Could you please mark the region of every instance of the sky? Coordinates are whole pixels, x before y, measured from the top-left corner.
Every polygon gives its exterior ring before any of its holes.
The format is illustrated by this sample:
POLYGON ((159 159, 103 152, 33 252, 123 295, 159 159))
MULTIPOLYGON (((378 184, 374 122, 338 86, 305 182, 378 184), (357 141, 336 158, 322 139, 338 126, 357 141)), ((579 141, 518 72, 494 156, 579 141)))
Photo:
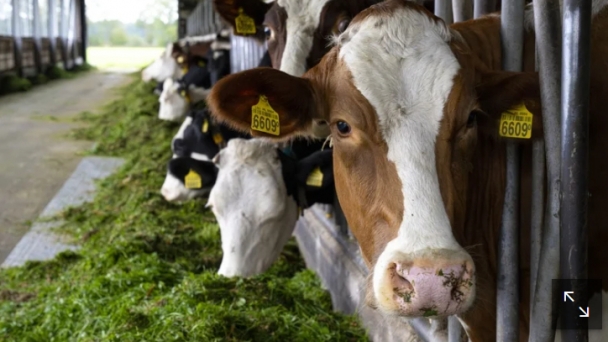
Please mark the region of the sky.
POLYGON ((133 23, 142 16, 148 18, 156 16, 160 14, 169 15, 173 12, 173 18, 177 18, 177 0, 90 0, 86 0, 87 16, 91 21, 112 20, 118 20, 127 23, 133 23), (167 10, 167 2, 173 6, 172 10, 167 10))

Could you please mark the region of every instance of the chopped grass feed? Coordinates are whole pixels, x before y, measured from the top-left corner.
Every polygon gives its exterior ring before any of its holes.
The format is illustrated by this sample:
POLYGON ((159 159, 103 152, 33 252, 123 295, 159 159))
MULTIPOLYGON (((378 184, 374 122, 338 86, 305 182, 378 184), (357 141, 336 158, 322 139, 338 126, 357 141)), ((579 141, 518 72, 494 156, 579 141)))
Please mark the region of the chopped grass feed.
POLYGON ((181 204, 168 203, 158 193, 166 172, 166 163, 171 156, 170 141, 180 124, 158 120, 158 99, 152 92, 154 85, 135 81, 122 90, 123 97, 105 107, 100 114, 84 113, 80 119, 90 124, 74 132, 75 137, 98 141, 93 154, 120 156, 127 160, 119 172, 99 182, 95 200, 82 206, 68 209, 60 216, 67 223, 59 229, 71 236, 83 247, 77 252, 64 252, 51 261, 28 262, 26 266, 0 270, 0 341, 316 341, 367 341, 367 337, 357 318, 332 312, 330 295, 322 289, 316 274, 306 269, 294 240, 289 242, 278 261, 264 274, 248 279, 223 277, 215 274, 221 261, 220 233, 213 215, 204 208, 204 201, 192 201, 181 204))

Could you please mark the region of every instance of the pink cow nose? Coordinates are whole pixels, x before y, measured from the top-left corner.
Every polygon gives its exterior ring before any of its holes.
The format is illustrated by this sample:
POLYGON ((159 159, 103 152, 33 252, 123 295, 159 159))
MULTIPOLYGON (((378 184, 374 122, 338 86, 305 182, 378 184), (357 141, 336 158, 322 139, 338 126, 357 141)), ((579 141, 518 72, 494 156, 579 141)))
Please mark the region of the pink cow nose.
POLYGON ((428 267, 429 263, 423 263, 424 267, 401 263, 389 263, 387 278, 390 288, 396 311, 401 315, 408 316, 422 316, 426 317, 454 315, 465 311, 470 305, 473 299, 475 290, 474 279, 474 267, 471 261, 464 261, 460 263, 439 263, 445 266, 428 267))

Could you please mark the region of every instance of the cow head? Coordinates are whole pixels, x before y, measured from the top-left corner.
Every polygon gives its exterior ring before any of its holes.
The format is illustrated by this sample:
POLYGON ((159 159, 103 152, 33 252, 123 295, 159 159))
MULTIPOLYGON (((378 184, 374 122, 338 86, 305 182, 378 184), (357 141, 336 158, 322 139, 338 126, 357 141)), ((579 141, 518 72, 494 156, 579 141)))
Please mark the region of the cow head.
POLYGON ((248 138, 248 135, 235 131, 224 125, 216 123, 210 116, 207 109, 191 111, 172 140, 172 150, 173 156, 168 164, 166 177, 161 189, 161 193, 167 201, 184 201, 208 195, 215 182, 217 170, 211 160, 228 141, 236 137, 248 138), (194 181, 188 183, 188 178, 194 181))
POLYGON ((294 228, 297 217, 297 206, 295 201, 287 199, 287 190, 281 175, 282 169, 275 145, 259 139, 244 140, 234 139, 213 159, 219 170, 216 183, 209 196, 208 205, 215 215, 220 227, 223 257, 218 273, 225 276, 251 276, 265 271, 278 257, 294 228))
POLYGON ((217 174, 217 169, 211 161, 205 160, 200 160, 190 157, 175 157, 168 162, 166 178, 161 188, 161 193, 166 200, 170 202, 181 202, 208 195, 215 182, 217 174))
POLYGON ((181 73, 180 67, 176 61, 172 56, 173 44, 168 44, 165 50, 160 57, 155 60, 147 67, 142 71, 142 80, 146 82, 151 80, 155 80, 159 82, 162 82, 170 78, 176 78, 180 77, 181 73))
MULTIPOLYGON (((190 90, 195 90, 189 88, 169 78, 164 81, 161 94, 159 97, 159 117, 161 120, 178 121, 185 116, 190 106, 191 99, 190 94, 190 90)), ((193 85, 192 88, 196 88, 193 85)))
MULTIPOLYGON (((475 197, 471 192, 476 185, 470 175, 479 153, 478 139, 496 138, 500 113, 525 100, 529 109, 538 107, 527 101, 538 94, 538 76, 522 73, 492 72, 474 64, 475 57, 459 35, 422 7, 405 0, 389 0, 365 10, 354 18, 349 27, 335 39, 335 45, 317 66, 299 78, 268 68, 249 70, 225 78, 212 89, 208 102, 214 116, 256 136, 283 139, 308 132, 316 119, 329 122, 333 144, 334 171, 337 195, 351 229, 359 242, 363 256, 373 273, 368 290, 372 304, 385 312, 406 316, 441 316, 463 313, 473 304, 476 286, 476 269, 472 258, 456 240, 463 237, 465 229, 482 230, 488 228, 476 224, 472 213, 480 215, 470 203, 488 200, 475 197), (280 135, 252 130, 252 109, 260 100, 263 94, 278 117, 280 135)), ((541 125, 535 115, 534 127, 541 125)))
POLYGON ((285 244, 292 235, 297 219, 299 206, 303 209, 315 203, 332 203, 334 187, 331 166, 331 151, 319 151, 301 160, 292 159, 277 149, 276 145, 262 139, 243 140, 237 138, 229 141, 226 148, 222 149, 213 160, 219 169, 217 180, 209 196, 208 205, 216 216, 221 232, 223 258, 218 273, 225 276, 254 276, 267 270, 279 256, 285 244))

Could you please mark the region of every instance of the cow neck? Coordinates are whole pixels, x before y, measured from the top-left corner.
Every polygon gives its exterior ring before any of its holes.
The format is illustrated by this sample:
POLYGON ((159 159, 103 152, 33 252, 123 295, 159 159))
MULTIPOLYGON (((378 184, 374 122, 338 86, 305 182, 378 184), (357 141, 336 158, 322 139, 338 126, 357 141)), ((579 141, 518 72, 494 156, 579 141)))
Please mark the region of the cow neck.
POLYGON ((295 176, 297 172, 297 159, 293 157, 288 155, 280 149, 276 149, 281 165, 281 170, 284 183, 287 191, 287 195, 293 198, 300 209, 304 209, 308 207, 308 204, 306 198, 306 190, 304 186, 299 186, 295 176))

